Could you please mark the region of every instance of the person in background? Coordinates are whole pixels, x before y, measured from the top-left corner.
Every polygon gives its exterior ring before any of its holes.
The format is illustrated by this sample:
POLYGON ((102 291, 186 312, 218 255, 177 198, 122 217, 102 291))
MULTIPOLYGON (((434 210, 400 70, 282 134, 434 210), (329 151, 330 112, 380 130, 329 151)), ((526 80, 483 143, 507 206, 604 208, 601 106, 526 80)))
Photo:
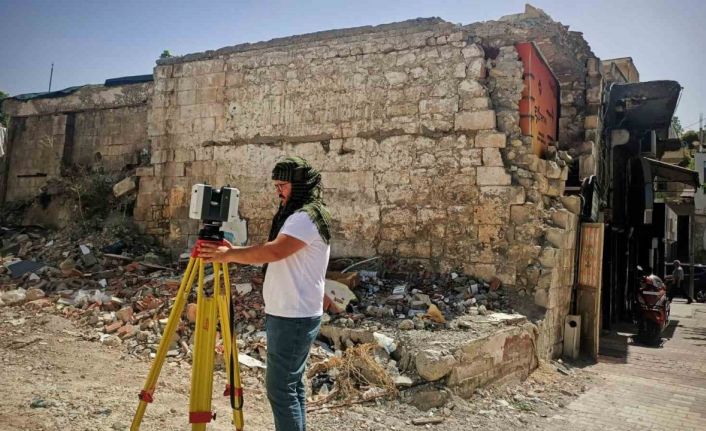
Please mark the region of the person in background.
POLYGON ((689 295, 684 285, 684 271, 678 259, 673 262, 672 284, 671 293, 669 297, 670 302, 677 294, 687 299, 687 304, 691 304, 693 300, 689 295))

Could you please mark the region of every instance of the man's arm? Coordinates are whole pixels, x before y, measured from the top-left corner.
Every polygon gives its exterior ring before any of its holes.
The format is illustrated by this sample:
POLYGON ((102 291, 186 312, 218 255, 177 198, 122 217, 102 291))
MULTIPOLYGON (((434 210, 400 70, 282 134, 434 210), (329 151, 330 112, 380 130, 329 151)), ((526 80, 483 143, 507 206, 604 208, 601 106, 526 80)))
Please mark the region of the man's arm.
POLYGON ((218 246, 212 243, 201 243, 197 254, 208 262, 214 262, 225 263, 232 262, 244 264, 260 264, 274 262, 285 258, 293 254, 304 247, 306 243, 298 239, 285 234, 280 234, 272 241, 258 245, 242 247, 237 247, 225 245, 218 246))

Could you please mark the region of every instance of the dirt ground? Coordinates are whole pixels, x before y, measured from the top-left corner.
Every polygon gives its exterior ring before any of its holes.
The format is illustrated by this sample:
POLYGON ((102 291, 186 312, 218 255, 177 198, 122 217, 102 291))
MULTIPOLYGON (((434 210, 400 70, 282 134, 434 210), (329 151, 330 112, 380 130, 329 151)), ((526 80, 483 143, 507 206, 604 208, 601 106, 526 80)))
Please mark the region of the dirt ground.
MULTIPOLYGON (((73 322, 51 312, 36 312, 17 307, 2 307, 0 311, 0 386, 4 395, 0 399, 0 430, 125 430, 129 428, 150 363, 125 354, 122 347, 109 347, 96 342, 91 329, 77 326, 73 322)), ((452 396, 443 407, 424 412, 405 402, 412 396, 410 391, 403 392, 397 400, 379 400, 361 404, 320 408, 308 413, 308 430, 396 430, 420 428, 443 430, 480 429, 488 430, 529 429, 543 429, 548 419, 557 424, 566 405, 599 381, 591 372, 569 366, 569 372, 560 373, 554 365, 544 363, 524 382, 479 390, 471 400, 465 400, 452 396), (433 419, 440 423, 415 426, 421 419, 433 419)), ((154 403, 148 406, 141 430, 188 430, 188 402, 190 383, 190 365, 185 362, 169 362, 164 365, 154 403)), ((242 377, 245 394, 245 422, 247 430, 261 431, 274 429, 270 408, 264 393, 262 370, 244 368, 242 377)), ((212 430, 234 429, 230 422, 230 409, 226 398, 220 395, 225 384, 225 375, 217 371, 214 380, 214 409, 218 418, 208 426, 212 430)))

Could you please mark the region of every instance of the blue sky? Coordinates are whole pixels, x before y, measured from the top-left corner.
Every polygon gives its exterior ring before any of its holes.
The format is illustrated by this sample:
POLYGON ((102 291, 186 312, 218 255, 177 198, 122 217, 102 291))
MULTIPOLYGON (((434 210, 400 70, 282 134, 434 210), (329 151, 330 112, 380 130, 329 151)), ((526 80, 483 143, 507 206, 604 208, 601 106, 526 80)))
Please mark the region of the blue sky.
MULTIPOLYGON (((18 0, 0 0, 0 90, 13 94, 47 91, 51 62, 55 64, 52 89, 92 83, 102 83, 106 78, 151 73, 156 59, 165 48, 176 54, 187 54, 226 46, 324 30, 394 22, 412 18, 437 16, 451 22, 464 24, 495 19, 524 10, 524 0, 485 0, 327 1, 197 1, 18 0)), ((679 81, 684 89, 677 113, 684 126, 698 127, 699 112, 706 111, 706 0, 586 0, 582 1, 536 0, 531 3, 574 30, 582 32, 597 56, 604 58, 632 56, 643 80, 672 79, 679 81)))

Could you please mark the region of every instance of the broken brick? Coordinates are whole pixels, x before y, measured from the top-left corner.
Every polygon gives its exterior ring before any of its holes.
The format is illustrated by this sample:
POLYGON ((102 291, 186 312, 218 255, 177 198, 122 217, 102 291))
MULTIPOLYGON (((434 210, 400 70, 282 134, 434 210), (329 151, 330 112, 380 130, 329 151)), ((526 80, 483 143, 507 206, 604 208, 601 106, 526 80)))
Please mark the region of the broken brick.
POLYGON ((105 327, 105 332, 109 334, 110 334, 116 331, 123 326, 123 322, 121 321, 115 321, 105 327))

